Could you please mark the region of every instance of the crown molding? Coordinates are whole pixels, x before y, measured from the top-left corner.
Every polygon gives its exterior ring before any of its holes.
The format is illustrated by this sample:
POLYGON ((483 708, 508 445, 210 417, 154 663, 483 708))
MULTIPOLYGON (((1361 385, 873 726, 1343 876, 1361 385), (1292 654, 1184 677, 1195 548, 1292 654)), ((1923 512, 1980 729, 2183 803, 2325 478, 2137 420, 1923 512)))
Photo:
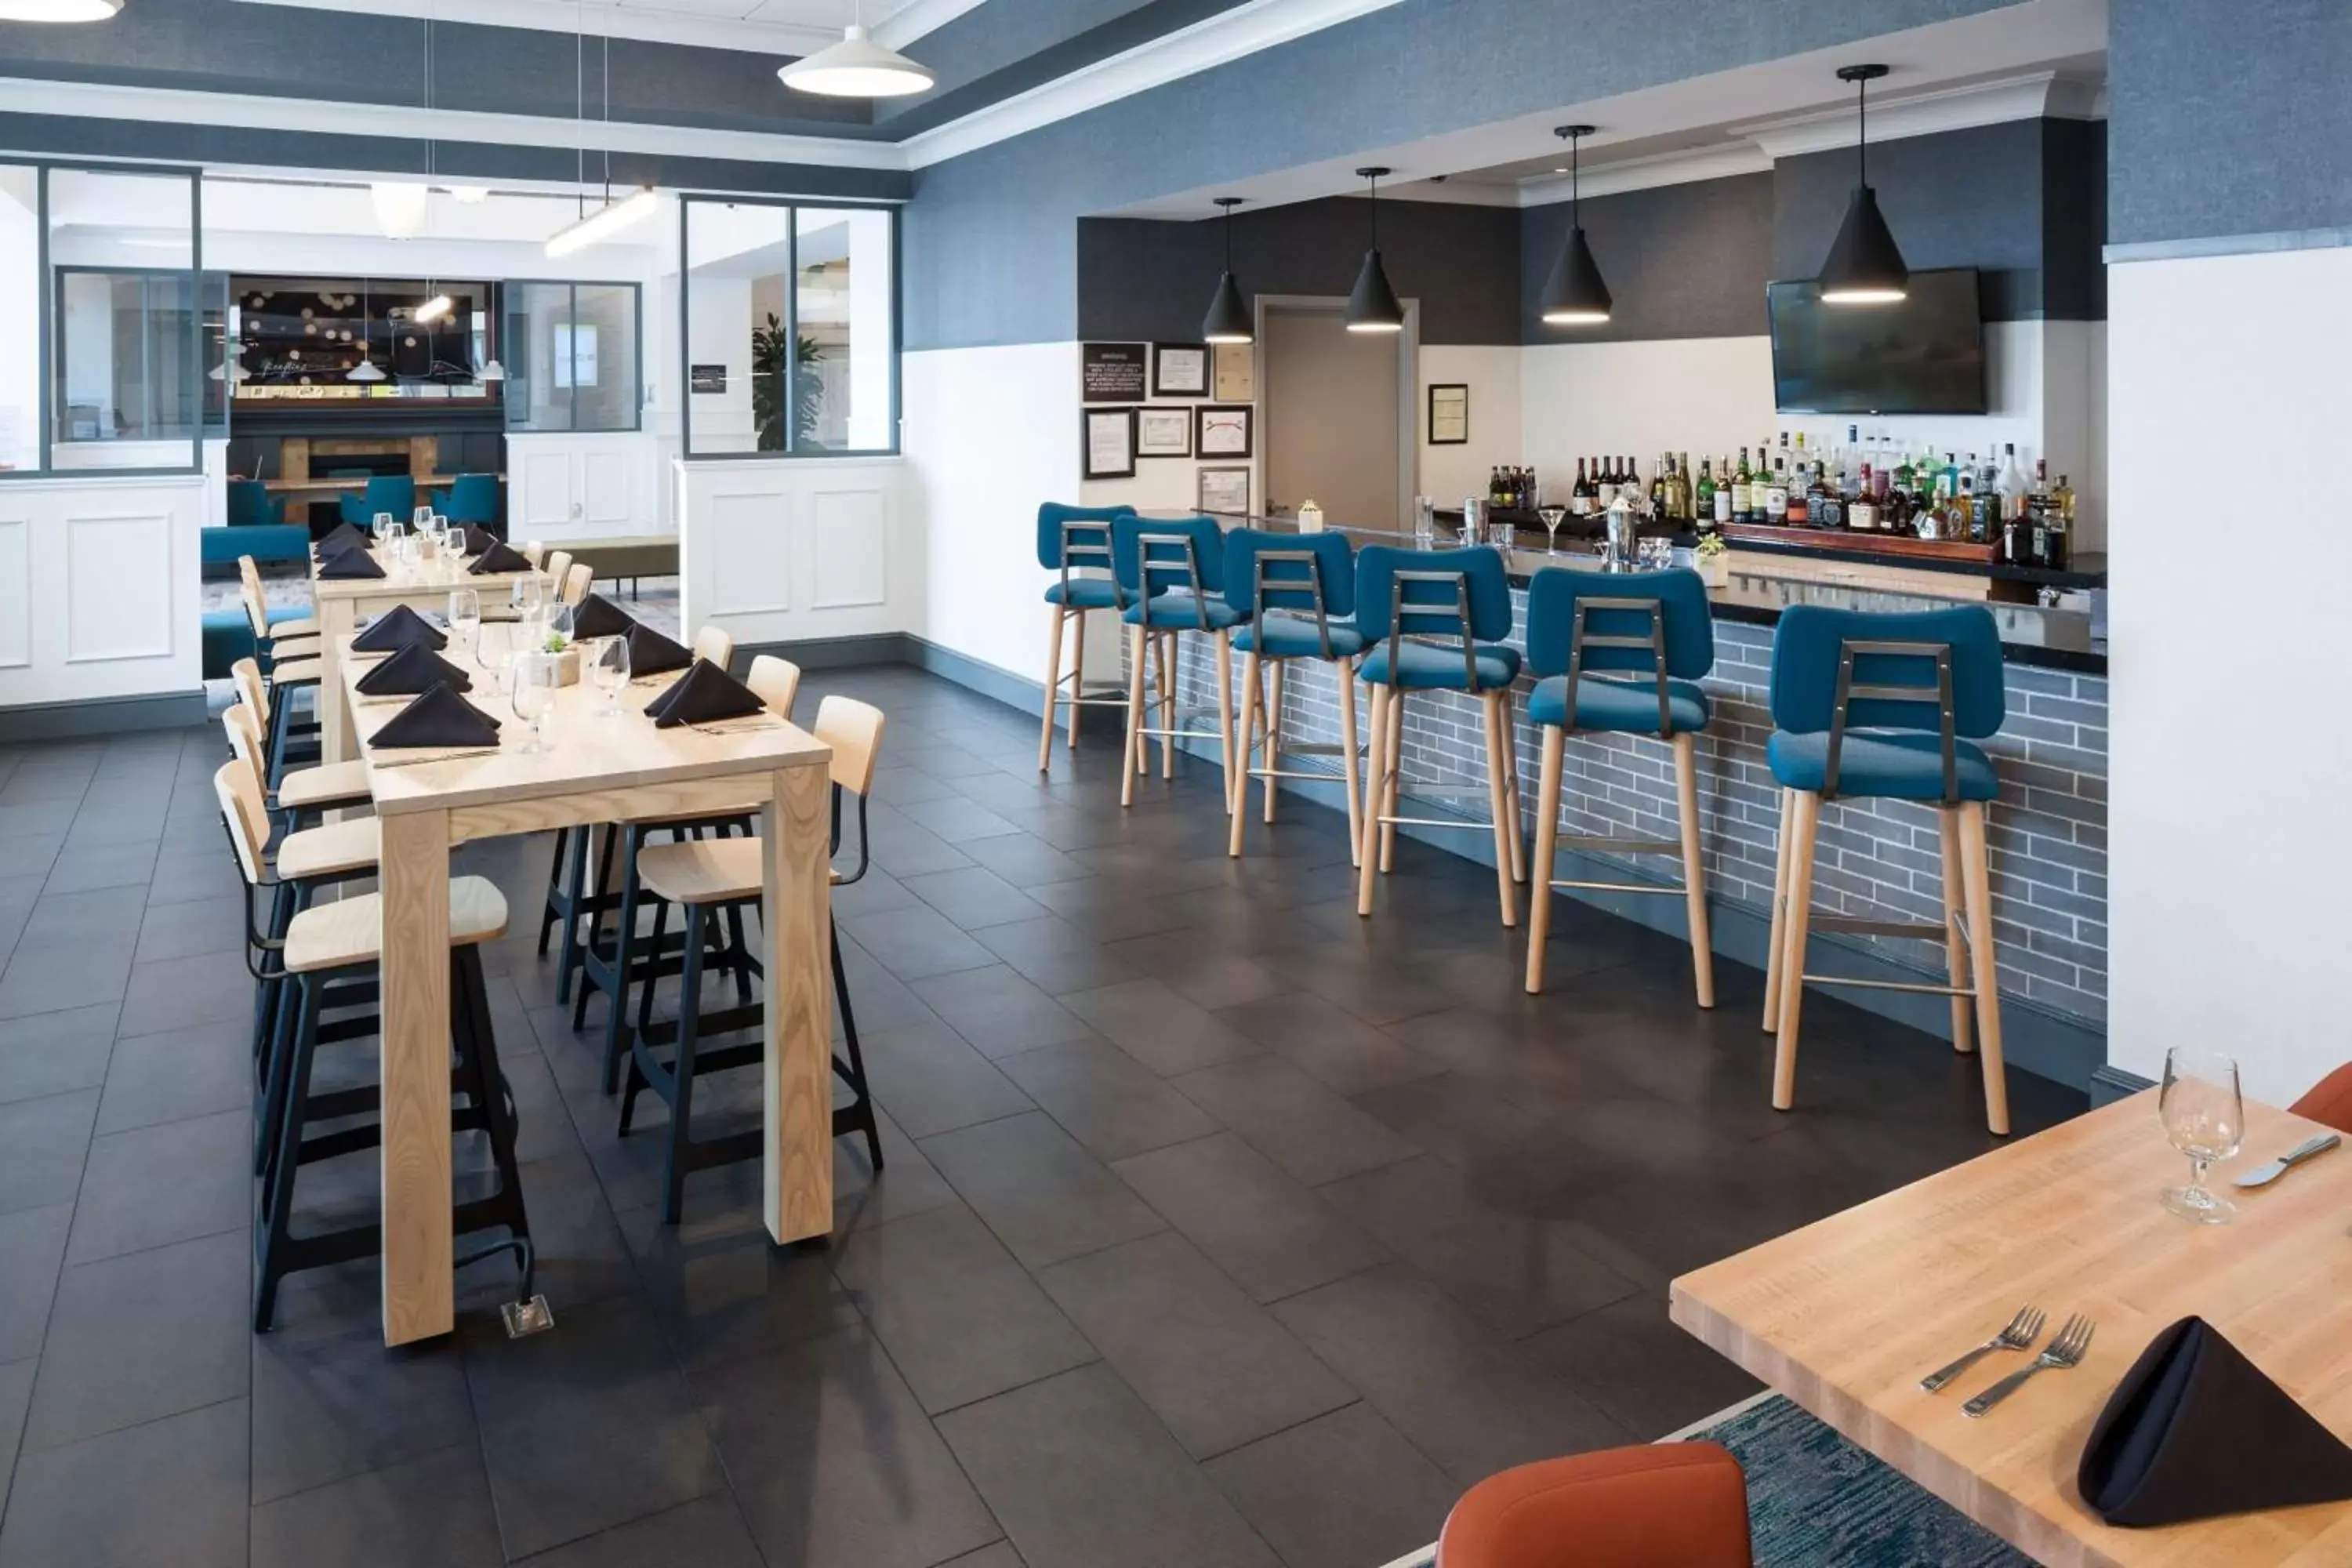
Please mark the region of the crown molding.
POLYGON ((906 140, 907 166, 918 169, 951 159, 1277 45, 1388 7, 1399 0, 1255 0, 1092 64, 1048 83, 906 140))
POLYGON ((656 125, 627 121, 565 120, 541 116, 410 107, 24 79, 0 79, 0 100, 10 113, 188 124, 336 135, 614 152, 890 171, 906 169, 905 156, 897 145, 878 142, 656 125))
MULTIPOLYGON (((247 3, 374 16, 397 16, 572 35, 583 31, 593 36, 797 58, 840 40, 840 30, 795 23, 770 23, 633 5, 597 4, 581 9, 569 0, 242 0, 247 3)), ((898 49, 982 4, 984 0, 914 0, 872 29, 877 39, 898 49)))
MULTIPOLYGON (((1642 189, 1770 172, 1772 158, 1753 141, 1725 146, 1702 148, 1585 167, 1580 174, 1581 195, 1599 196, 1642 189)), ((1567 175, 1544 175, 1522 182, 1517 187, 1520 207, 1546 205, 1570 200, 1571 181, 1567 175)))
MULTIPOLYGON (((1997 80, 1931 90, 1903 98, 1872 100, 1869 109, 1869 133, 1874 143, 2036 118, 2095 119, 2103 106, 2104 90, 2101 83, 2053 71, 2040 71, 1997 80)), ((1853 147, 1855 113, 1850 101, 1836 108, 1731 126, 1729 134, 1754 142, 1770 160, 1853 147)))

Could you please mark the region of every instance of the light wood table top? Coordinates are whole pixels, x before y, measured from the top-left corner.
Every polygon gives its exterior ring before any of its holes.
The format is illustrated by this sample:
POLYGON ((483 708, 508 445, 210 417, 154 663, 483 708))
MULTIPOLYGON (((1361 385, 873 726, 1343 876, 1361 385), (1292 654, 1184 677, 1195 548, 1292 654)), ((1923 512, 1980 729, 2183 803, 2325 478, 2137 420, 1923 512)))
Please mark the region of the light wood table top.
MULTIPOLYGON (((2051 1568, 2210 1568, 2219 1564, 2318 1565, 2352 1563, 2352 1503, 2277 1510, 2153 1530, 2108 1528, 2082 1503, 2074 1476, 2092 1424, 2125 1372, 2162 1328, 2189 1314, 2201 1315, 2336 1433, 2352 1432, 2352 1150, 2328 1152, 2256 1193, 2225 1189, 2242 1209, 2232 1226, 2198 1226, 2165 1211, 2156 1194, 2186 1180, 2189 1164, 2166 1142, 2148 1090, 1677 1279, 1670 1288, 1673 1321, 1846 1436, 2051 1568), (2027 1300, 2048 1312, 2045 1338, 2073 1311, 2094 1318, 2097 1334, 2081 1368, 2043 1372, 1979 1420, 1962 1415, 1962 1402, 2025 1362, 2021 1354, 1997 1352, 1935 1394, 1921 1391, 1917 1380, 1997 1331, 2027 1300)), ((2214 1181, 2280 1155, 2322 1128, 2250 1100, 2246 1145, 2214 1181)))
POLYGON ((319 575, 320 563, 314 558, 310 564, 311 586, 319 599, 396 599, 421 594, 444 595, 456 588, 468 587, 501 595, 515 580, 530 574, 546 582, 546 574, 540 571, 474 575, 469 570, 472 557, 440 555, 408 565, 386 562, 381 552, 371 546, 368 552, 386 572, 385 578, 323 578, 319 575))

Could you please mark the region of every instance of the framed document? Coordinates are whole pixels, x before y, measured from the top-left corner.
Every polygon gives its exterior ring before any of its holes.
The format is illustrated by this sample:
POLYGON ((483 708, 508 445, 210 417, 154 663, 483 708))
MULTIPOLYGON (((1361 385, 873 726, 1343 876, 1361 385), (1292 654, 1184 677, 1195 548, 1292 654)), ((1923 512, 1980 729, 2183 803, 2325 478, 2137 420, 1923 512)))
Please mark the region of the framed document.
POLYGON ((1111 409, 1083 409, 1084 479, 1092 479, 1134 477, 1136 471, 1135 410, 1129 406, 1111 409))
POLYGON ((1165 396, 1206 396, 1209 390, 1208 346, 1204 344, 1160 343, 1155 345, 1152 395, 1165 396))
POLYGON ((1146 372, 1149 345, 1139 342, 1086 342, 1081 344, 1082 402, 1139 404, 1146 395, 1146 372))
POLYGON ((1246 405, 1200 405, 1193 410, 1196 421, 1195 448, 1198 456, 1203 458, 1250 458, 1253 454, 1253 408, 1246 405))
POLYGON ((1244 467, 1202 467, 1196 471, 1196 502, 1198 510, 1206 513, 1226 513, 1247 516, 1250 510, 1251 468, 1244 467))
POLYGON ((1212 346, 1213 396, 1218 403, 1239 404, 1255 402, 1255 345, 1250 343, 1220 343, 1212 346))
POLYGON ((1467 444, 1467 385, 1463 384, 1432 384, 1427 390, 1427 442, 1432 445, 1467 444))
POLYGON ((1136 456, 1142 458, 1187 458, 1192 456, 1192 409, 1185 406, 1146 406, 1136 409, 1136 456))

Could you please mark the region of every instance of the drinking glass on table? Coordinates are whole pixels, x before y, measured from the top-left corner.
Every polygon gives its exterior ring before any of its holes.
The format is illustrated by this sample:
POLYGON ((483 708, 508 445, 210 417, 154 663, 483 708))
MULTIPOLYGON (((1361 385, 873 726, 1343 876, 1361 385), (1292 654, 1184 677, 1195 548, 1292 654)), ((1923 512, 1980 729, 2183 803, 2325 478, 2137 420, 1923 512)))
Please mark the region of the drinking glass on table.
POLYGON ((2169 1211, 2207 1225, 2228 1223, 2236 1215, 2236 1205, 2204 1186, 2210 1164, 2237 1153, 2242 1141, 2244 1119, 2237 1063, 2225 1053, 2206 1047, 2181 1046, 2168 1050, 2159 1098, 2159 1119, 2172 1145, 2192 1162, 2192 1178, 2187 1186, 2163 1189, 2159 1199, 2169 1211))
POLYGON ((447 617, 452 645, 469 651, 475 647, 478 630, 481 623, 481 610, 478 592, 472 589, 458 589, 451 592, 448 598, 447 617))
POLYGON ((631 678, 629 646, 624 637, 613 637, 603 639, 590 658, 590 670, 596 684, 606 695, 606 704, 599 712, 603 718, 618 718, 625 712, 620 699, 631 678))
POLYGON ((513 661, 511 706, 517 717, 531 725, 532 738, 520 750, 530 754, 549 751, 547 740, 547 720, 555 703, 559 684, 559 657, 541 652, 520 653, 513 661))
POLYGON ((1510 522, 1494 522, 1489 524, 1487 531, 1487 542, 1497 550, 1507 552, 1516 548, 1516 527, 1510 522))
POLYGON ((517 575, 510 585, 510 605, 519 619, 533 616, 543 601, 542 584, 535 573, 517 575))
POLYGON ((474 645, 475 658, 484 672, 487 694, 494 698, 503 694, 508 668, 516 650, 514 622, 483 621, 477 624, 474 645))
POLYGON ((387 511, 379 511, 373 515, 372 532, 377 547, 380 551, 390 540, 394 525, 394 515, 387 511))
POLYGON ((425 532, 429 528, 433 515, 433 508, 429 504, 415 506, 412 515, 412 526, 417 532, 425 532))

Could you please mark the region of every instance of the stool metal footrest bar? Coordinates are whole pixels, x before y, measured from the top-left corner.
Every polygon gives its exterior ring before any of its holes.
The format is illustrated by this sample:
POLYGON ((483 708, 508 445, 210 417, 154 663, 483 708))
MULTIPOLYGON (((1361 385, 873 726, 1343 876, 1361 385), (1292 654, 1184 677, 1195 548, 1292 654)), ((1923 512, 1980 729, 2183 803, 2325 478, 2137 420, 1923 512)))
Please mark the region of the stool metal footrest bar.
POLYGON ((1460 829, 1491 833, 1495 828, 1491 822, 1472 821, 1456 818, 1433 818, 1400 816, 1381 815, 1374 819, 1379 826, 1416 826, 1427 827, 1460 829))
POLYGON ((1549 885, 1554 889, 1576 889, 1612 891, 1631 894, 1668 895, 1679 898, 1686 896, 1687 889, 1681 884, 1631 883, 1577 879, 1552 879, 1549 885))
POLYGON ((1682 855, 1684 847, 1678 840, 1622 838, 1602 835, 1563 834, 1556 835, 1555 847, 1583 850, 1611 850, 1630 854, 1682 855))
POLYGON ((1976 994, 1974 986, 1959 986, 1923 982, 1899 982, 1847 977, 1806 972, 1800 978, 1810 984, 1952 996, 1973 997, 1976 994))
POLYGON ((1957 929, 1963 942, 1967 941, 1966 922, 1955 920, 1940 922, 1874 920, 1869 918, 1809 913, 1808 923, 1811 931, 1944 942, 1957 929))

